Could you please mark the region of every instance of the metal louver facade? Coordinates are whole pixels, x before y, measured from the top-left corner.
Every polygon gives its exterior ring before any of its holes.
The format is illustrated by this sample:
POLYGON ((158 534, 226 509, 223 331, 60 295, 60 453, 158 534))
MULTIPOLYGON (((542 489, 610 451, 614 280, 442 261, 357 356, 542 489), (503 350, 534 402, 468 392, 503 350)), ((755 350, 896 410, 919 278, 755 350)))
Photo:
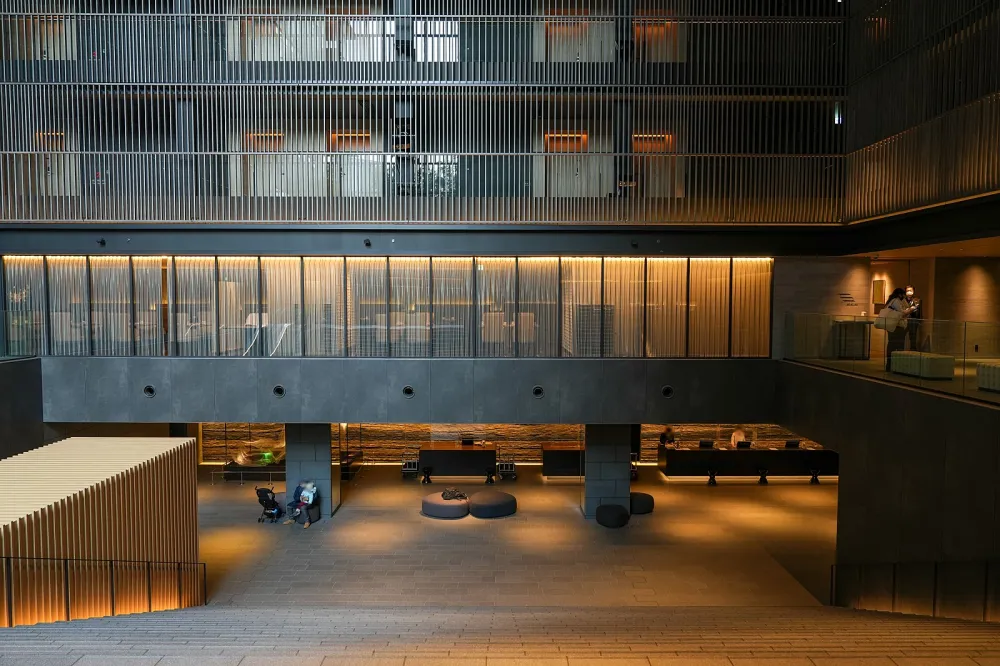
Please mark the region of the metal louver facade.
POLYGON ((0 131, 0 222, 353 224, 836 224, 844 220, 847 4, 830 0, 524 0, 467 2, 279 0, 256 2, 229 0, 6 0, 0 19, 0 102, 11 121, 0 131))

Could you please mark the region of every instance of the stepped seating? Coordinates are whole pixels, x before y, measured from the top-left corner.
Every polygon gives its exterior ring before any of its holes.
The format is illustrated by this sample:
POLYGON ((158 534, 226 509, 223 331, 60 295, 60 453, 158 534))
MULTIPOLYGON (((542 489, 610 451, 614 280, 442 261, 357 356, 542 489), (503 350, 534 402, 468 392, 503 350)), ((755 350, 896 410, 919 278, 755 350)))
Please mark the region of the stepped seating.
POLYGON ((925 352, 909 351, 893 351, 891 357, 890 369, 893 373, 929 379, 953 379, 955 370, 955 356, 925 352))
POLYGON ((991 362, 981 362, 977 364, 977 384, 979 389, 1000 392, 1000 361, 993 361, 991 362))

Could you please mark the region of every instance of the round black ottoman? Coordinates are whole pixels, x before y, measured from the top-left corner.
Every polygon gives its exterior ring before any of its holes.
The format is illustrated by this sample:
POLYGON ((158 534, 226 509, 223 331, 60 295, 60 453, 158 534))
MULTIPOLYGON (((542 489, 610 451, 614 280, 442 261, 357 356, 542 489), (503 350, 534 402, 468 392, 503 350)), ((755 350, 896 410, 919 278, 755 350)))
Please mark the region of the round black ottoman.
POLYGON ((517 509, 516 498, 512 495, 501 491, 490 490, 478 492, 472 495, 469 500, 469 511, 475 518, 495 518, 513 515, 517 509))
POLYGON ((620 528, 626 525, 629 521, 630 516, 628 511, 624 506, 607 504, 598 506, 596 512, 596 517, 597 523, 605 527, 612 528, 620 528))
POLYGON ((435 518, 450 519, 460 518, 469 514, 469 501, 464 499, 443 499, 441 492, 436 492, 425 496, 422 501, 422 513, 426 516, 435 518))
POLYGON ((654 499, 652 495, 646 493, 636 492, 630 493, 630 500, 631 514, 648 514, 653 512, 654 506, 654 499))

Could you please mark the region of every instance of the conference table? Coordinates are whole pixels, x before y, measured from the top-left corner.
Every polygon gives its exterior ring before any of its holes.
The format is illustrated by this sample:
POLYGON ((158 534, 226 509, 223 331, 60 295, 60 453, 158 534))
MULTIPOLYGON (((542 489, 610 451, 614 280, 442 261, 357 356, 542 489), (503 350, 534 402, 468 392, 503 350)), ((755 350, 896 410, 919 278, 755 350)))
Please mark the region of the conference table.
POLYGON ((497 447, 491 443, 474 443, 470 445, 464 445, 460 442, 436 441, 424 443, 420 448, 418 458, 420 470, 424 474, 422 482, 429 483, 432 476, 483 476, 491 484, 497 467, 497 447))

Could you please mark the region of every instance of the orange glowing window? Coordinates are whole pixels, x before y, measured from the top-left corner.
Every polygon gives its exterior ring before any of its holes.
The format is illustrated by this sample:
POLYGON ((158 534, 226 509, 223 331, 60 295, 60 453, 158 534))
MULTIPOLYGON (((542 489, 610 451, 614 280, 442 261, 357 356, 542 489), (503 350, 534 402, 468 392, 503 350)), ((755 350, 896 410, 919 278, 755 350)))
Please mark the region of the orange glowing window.
POLYGON ((588 140, 588 135, 584 132, 578 133, 566 132, 564 133, 554 132, 544 134, 545 153, 580 153, 587 152, 588 140))
POLYGON ((641 133, 632 135, 632 147, 633 153, 639 154, 646 153, 667 153, 674 152, 674 138, 672 134, 662 133, 641 133))
POLYGON ((61 151, 65 150, 65 133, 60 131, 41 131, 36 133, 35 138, 39 149, 50 152, 61 151))
POLYGON ((371 150, 371 132, 349 131, 337 132, 330 134, 328 148, 329 152, 363 152, 371 150))
POLYGON ((589 10, 580 8, 548 8, 545 13, 550 17, 546 22, 546 32, 551 35, 556 34, 565 37, 574 34, 584 33, 587 29, 589 24, 587 17, 589 16, 589 10))
POLYGON ((247 148, 252 152, 280 152, 284 150, 284 143, 285 135, 281 132, 262 132, 258 133, 248 133, 246 137, 247 148))

